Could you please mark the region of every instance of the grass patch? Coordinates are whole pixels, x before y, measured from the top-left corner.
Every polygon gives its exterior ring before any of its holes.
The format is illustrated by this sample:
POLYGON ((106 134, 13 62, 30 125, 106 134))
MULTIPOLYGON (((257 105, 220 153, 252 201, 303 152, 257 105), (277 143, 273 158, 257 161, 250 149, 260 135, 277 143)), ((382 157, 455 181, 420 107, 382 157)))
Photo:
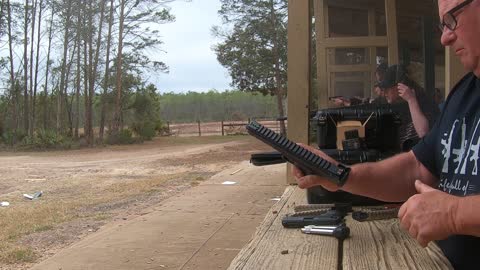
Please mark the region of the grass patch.
POLYGON ((251 136, 239 135, 234 135, 232 136, 204 136, 182 137, 161 137, 155 138, 155 143, 165 144, 170 146, 175 145, 173 146, 188 145, 194 145, 210 143, 221 143, 235 141, 244 141, 251 139, 251 136))
POLYGON ((138 180, 126 182, 116 183, 108 186, 102 194, 102 198, 107 198, 108 200, 113 199, 120 194, 124 196, 130 196, 157 190, 160 186, 168 181, 180 177, 184 174, 177 175, 179 174, 171 175, 149 179, 138 180))
POLYGON ((44 225, 40 226, 36 226, 33 231, 34 232, 40 232, 52 230, 55 227, 52 225, 44 225))
POLYGON ((6 264, 30 263, 33 263, 38 257, 36 253, 30 248, 27 248, 15 246, 9 246, 11 245, 1 248, 0 250, 2 251, 0 254, 0 262, 6 264))
POLYGON ((11 207, 0 212, 0 233, 0 241, 11 240, 17 239, 21 236, 36 232, 48 230, 52 229, 55 224, 61 223, 70 220, 73 216, 74 204, 68 203, 41 201, 37 201, 34 203, 28 203, 30 202, 20 203, 16 207, 11 207))
POLYGON ((130 199, 140 196, 153 196, 162 189, 166 182, 177 179, 196 185, 205 178, 191 173, 181 173, 147 179, 137 179, 125 182, 116 183, 106 186, 99 186, 93 185, 72 190, 81 190, 83 192, 72 195, 71 189, 63 191, 67 193, 49 193, 56 196, 44 196, 35 201, 17 201, 12 207, 1 209, 0 214, 0 264, 10 264, 34 262, 38 257, 32 248, 21 246, 18 241, 27 235, 52 230, 59 224, 71 221, 80 218, 90 218, 97 221, 107 220, 112 217, 110 211, 129 203, 130 199))
POLYGON ((111 215, 104 213, 100 213, 96 215, 95 215, 93 219, 96 221, 103 221, 108 219, 111 218, 111 215))

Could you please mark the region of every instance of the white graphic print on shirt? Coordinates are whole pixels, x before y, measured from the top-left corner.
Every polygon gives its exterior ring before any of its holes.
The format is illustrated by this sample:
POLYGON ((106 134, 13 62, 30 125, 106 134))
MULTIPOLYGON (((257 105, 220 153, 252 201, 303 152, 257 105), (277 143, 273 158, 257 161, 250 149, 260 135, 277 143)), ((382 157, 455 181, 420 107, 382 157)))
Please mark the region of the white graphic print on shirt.
POLYGON ((464 117, 461 121, 458 119, 454 121, 450 130, 448 133, 444 133, 441 140, 443 160, 442 172, 439 187, 440 189, 451 194, 464 196, 472 193, 476 193, 476 185, 473 184, 472 177, 478 175, 478 163, 480 152, 480 132, 479 127, 480 123, 480 119, 475 119, 475 124, 473 130, 467 130, 467 126, 473 126, 468 124, 464 117))

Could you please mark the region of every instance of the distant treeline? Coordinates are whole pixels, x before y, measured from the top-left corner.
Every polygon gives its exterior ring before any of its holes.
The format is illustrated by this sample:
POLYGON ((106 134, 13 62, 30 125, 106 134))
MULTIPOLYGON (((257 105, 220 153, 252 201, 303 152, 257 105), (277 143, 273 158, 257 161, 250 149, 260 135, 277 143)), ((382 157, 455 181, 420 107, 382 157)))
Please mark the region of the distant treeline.
MULTIPOLYGON (((192 92, 182 93, 169 93, 159 94, 155 86, 150 84, 146 86, 140 85, 134 90, 125 91, 122 97, 121 126, 122 130, 117 136, 110 136, 112 121, 107 121, 105 126, 108 136, 104 139, 98 138, 98 130, 101 125, 102 103, 106 105, 107 119, 112 119, 113 112, 115 107, 115 93, 112 92, 105 96, 97 94, 93 97, 92 123, 95 130, 95 138, 98 143, 133 143, 132 136, 136 135, 142 139, 150 139, 158 133, 162 134, 167 122, 175 123, 244 120, 251 118, 278 118, 277 100, 274 96, 248 92, 237 91, 230 91, 220 92, 213 90, 203 93, 192 92)), ((46 148, 57 147, 66 148, 73 147, 78 139, 86 136, 82 128, 85 123, 85 96, 79 95, 78 106, 73 106, 74 94, 69 95, 65 98, 69 114, 63 115, 66 128, 59 132, 55 130, 56 118, 56 96, 51 93, 48 97, 42 96, 36 100, 36 107, 40 109, 34 126, 38 127, 33 135, 29 135, 21 126, 23 117, 14 117, 11 112, 12 102, 7 95, 0 93, 0 144, 29 146, 37 148, 46 148), (78 109, 78 113, 73 112, 75 107, 78 109), (15 126, 21 127, 15 130, 15 126)), ((22 113, 23 103, 16 104, 22 113)), ((18 94, 18 99, 22 101, 22 95, 18 94)))
POLYGON ((262 118, 274 118, 278 117, 277 101, 274 96, 255 93, 250 93, 239 91, 230 91, 220 92, 213 90, 203 93, 192 92, 182 93, 167 93, 159 95, 160 107, 160 117, 163 121, 178 122, 186 122, 203 121, 201 122, 215 121, 246 120, 253 117, 262 118))

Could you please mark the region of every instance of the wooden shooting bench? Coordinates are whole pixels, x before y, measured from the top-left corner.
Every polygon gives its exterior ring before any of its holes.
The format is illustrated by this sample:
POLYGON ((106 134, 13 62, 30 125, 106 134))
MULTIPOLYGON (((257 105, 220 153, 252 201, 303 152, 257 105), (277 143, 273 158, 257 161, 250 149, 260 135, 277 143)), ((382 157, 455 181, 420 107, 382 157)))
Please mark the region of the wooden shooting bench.
POLYGON ((289 270, 295 269, 302 270, 365 269, 453 269, 438 247, 431 242, 427 248, 423 248, 405 232, 400 227, 397 219, 363 222, 358 222, 349 217, 346 222, 351 231, 350 237, 343 241, 343 248, 336 238, 329 236, 302 234, 299 229, 287 229, 282 227, 281 220, 287 213, 293 213, 295 205, 306 204, 306 198, 305 191, 295 186, 288 186, 279 202, 274 205, 248 244, 243 248, 232 262, 228 270, 262 269, 289 270))

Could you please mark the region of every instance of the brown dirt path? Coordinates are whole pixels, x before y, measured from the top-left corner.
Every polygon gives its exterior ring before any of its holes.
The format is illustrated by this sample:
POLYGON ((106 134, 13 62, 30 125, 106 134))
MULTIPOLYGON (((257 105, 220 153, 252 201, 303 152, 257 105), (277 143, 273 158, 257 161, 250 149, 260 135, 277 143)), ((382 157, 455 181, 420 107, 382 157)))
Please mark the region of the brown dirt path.
POLYGON ((92 149, 35 153, 0 153, 0 201, 9 201, 11 206, 0 210, 0 269, 26 269, 38 262, 52 256, 62 249, 94 233, 106 224, 125 221, 145 214, 145 210, 192 187, 198 186, 213 175, 248 159, 251 153, 270 149, 249 136, 231 137, 159 138, 141 145, 120 146, 92 149), (45 193, 38 201, 24 200, 22 193, 32 193, 41 190, 45 193))

